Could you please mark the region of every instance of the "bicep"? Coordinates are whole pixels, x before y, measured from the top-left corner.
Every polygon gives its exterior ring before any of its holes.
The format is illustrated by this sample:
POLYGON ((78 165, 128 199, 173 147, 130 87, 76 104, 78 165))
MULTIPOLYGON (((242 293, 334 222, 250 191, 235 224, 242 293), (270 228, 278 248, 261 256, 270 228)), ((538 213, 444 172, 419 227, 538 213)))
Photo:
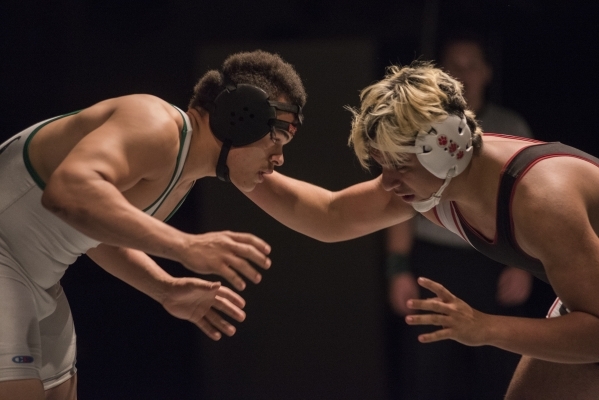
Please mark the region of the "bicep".
POLYGON ((543 263, 549 280, 555 292, 569 309, 573 311, 582 311, 599 317, 599 239, 590 225, 584 202, 573 195, 565 201, 546 199, 542 208, 538 205, 532 206, 526 217, 522 217, 524 213, 520 213, 521 218, 516 219, 517 232, 521 236, 516 240, 528 250, 531 255, 539 259, 543 263))

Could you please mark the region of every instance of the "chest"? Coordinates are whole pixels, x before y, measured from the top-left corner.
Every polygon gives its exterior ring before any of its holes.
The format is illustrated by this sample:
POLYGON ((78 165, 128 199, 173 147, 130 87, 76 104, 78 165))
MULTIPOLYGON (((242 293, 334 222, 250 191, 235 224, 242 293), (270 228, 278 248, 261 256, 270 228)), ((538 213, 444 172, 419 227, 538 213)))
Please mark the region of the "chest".
POLYGON ((172 173, 158 179, 152 180, 143 180, 139 182, 131 188, 123 192, 123 196, 133 205, 137 208, 161 220, 165 220, 185 197, 195 182, 188 179, 180 179, 172 173))

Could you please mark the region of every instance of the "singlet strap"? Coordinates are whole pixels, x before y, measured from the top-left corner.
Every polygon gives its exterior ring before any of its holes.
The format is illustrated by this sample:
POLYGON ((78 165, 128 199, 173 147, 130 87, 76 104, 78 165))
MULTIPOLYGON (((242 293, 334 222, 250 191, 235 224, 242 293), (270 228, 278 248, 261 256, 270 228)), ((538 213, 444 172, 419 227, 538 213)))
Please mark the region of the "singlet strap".
POLYGON ((188 115, 174 105, 173 106, 181 115, 183 119, 183 127, 180 133, 180 146, 177 158, 177 163, 169 184, 163 193, 157 200, 143 211, 153 216, 174 188, 182 173, 189 150, 191 141, 191 124, 188 115))

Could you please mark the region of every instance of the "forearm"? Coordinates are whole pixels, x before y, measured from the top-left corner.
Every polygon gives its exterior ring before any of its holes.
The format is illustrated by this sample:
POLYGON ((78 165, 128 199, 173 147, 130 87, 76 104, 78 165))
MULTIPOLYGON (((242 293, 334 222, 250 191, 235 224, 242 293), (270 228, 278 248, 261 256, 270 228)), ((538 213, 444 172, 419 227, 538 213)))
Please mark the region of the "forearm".
POLYGON ((368 234, 408 219, 414 215, 412 208, 405 205, 391 204, 391 195, 383 190, 375 180, 357 184, 337 192, 333 192, 314 185, 275 173, 269 176, 251 192, 245 194, 271 216, 290 228, 318 240, 329 242, 348 240, 368 234))
POLYGON ((332 195, 330 191, 301 181, 279 175, 276 172, 265 178, 264 182, 257 186, 253 191, 243 193, 267 213, 281 223, 294 230, 318 240, 329 241, 327 232, 332 223, 333 217, 329 212, 332 195))
POLYGON ((168 286, 174 278, 161 268, 146 254, 137 250, 122 248, 101 244, 97 248, 91 249, 86 253, 89 257, 107 272, 162 304, 167 292, 168 286))
POLYGON ((485 343, 505 350, 543 360, 560 363, 594 363, 599 362, 599 318, 583 312, 573 312, 560 317, 543 319, 522 318, 488 315, 491 323, 485 343))

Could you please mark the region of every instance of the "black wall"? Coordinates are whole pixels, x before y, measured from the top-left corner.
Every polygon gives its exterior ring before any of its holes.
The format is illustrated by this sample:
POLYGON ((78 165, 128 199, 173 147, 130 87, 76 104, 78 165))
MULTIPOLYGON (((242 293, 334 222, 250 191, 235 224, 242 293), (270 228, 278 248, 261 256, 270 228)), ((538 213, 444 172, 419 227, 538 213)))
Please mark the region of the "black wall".
MULTIPOLYGON (((377 80, 388 63, 407 63, 421 55, 423 34, 464 25, 490 32, 497 40, 501 57, 499 96, 502 102, 525 116, 539 140, 559 140, 596 154, 597 71, 599 66, 595 42, 599 36, 597 18, 592 2, 500 1, 372 1, 366 2, 328 1, 275 2, 270 0, 213 2, 184 0, 159 1, 75 0, 34 1, 2 0, 0 8, 0 141, 40 120, 87 106, 108 97, 134 93, 152 93, 184 108, 206 59, 222 61, 222 43, 253 43, 277 48, 282 42, 292 58, 306 51, 306 43, 329 41, 333 50, 354 42, 372 49, 349 61, 344 52, 293 59, 300 72, 320 70, 323 76, 306 81, 310 96, 306 114, 306 126, 286 151, 285 173, 335 189, 364 178, 345 143, 350 116, 340 108, 345 104, 357 104, 357 91, 369 72, 377 80), (436 9, 439 13, 435 27, 423 13, 436 9), (347 68, 329 69, 333 63, 345 63, 347 68)), ((210 344, 190 324, 169 317, 158 305, 100 270, 84 257, 68 270, 63 282, 72 306, 78 333, 81 399, 304 398, 382 398, 385 378, 380 359, 385 344, 376 342, 383 303, 382 285, 368 268, 378 256, 377 234, 347 244, 325 245, 292 233, 266 218, 242 196, 217 182, 209 182, 198 187, 171 223, 193 233, 208 229, 247 229, 273 243, 273 266, 259 286, 250 285, 243 295, 248 299, 248 320, 240 325, 237 337, 210 344), (204 213, 217 201, 230 215, 221 219, 204 213), (350 257, 354 267, 343 270, 350 257), (372 395, 363 395, 369 386, 372 395)), ((175 275, 187 274, 179 265, 161 260, 161 265, 175 275)))

